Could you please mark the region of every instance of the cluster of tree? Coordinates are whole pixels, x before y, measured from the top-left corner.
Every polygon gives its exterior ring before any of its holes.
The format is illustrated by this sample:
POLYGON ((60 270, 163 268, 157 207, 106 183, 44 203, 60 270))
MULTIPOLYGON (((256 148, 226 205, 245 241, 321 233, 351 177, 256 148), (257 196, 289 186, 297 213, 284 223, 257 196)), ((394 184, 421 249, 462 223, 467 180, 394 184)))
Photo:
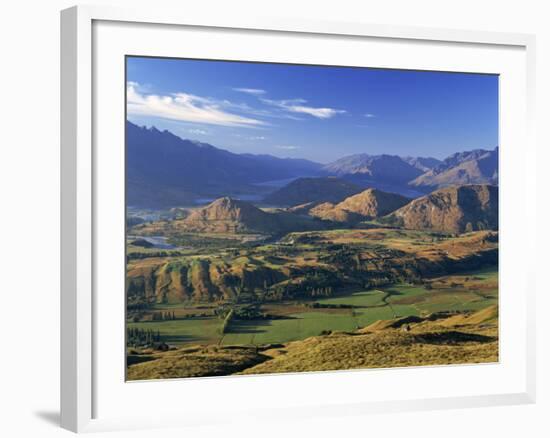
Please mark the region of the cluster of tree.
POLYGON ((266 319, 270 317, 267 314, 262 312, 259 304, 256 303, 252 304, 241 305, 234 303, 226 303, 225 305, 221 305, 214 311, 218 318, 222 319, 227 320, 229 314, 231 314, 230 320, 249 320, 266 319))
POLYGON ((377 221, 384 225, 388 225, 394 227, 401 228, 404 226, 404 222, 402 218, 394 215, 389 215, 377 219, 377 221))
POLYGON ((132 260, 149 258, 166 257, 172 256, 177 257, 185 255, 185 253, 180 251, 174 250, 168 251, 164 250, 161 251, 139 252, 128 253, 126 257, 127 261, 128 262, 132 260))
POLYGON ((141 295, 135 295, 131 296, 128 296, 127 303, 127 318, 131 319, 134 322, 139 322, 148 313, 150 308, 152 304, 151 300, 141 295))
POLYGON ((145 311, 149 309, 150 305, 151 304, 147 301, 145 300, 141 300, 137 299, 139 300, 134 300, 136 301, 131 303, 129 299, 127 305, 127 310, 130 311, 145 311))
POLYGON ((281 301, 287 298, 291 298, 288 292, 288 287, 285 285, 281 286, 269 289, 264 295, 264 299, 267 301, 281 301))
POLYGON ((328 297, 332 296, 333 292, 333 290, 332 286, 326 286, 328 287, 308 288, 307 290, 310 296, 313 297, 328 297))
POLYGON ((184 314, 179 317, 179 319, 184 319, 201 318, 208 317, 212 316, 212 314, 207 312, 200 312, 198 313, 190 313, 184 314))
POLYGON ((332 265, 336 267, 341 271, 348 271, 358 269, 360 266, 360 260, 358 255, 355 251, 351 251, 347 249, 341 249, 337 250, 333 250, 329 255, 323 257, 321 260, 332 265))
POLYGON ((314 308, 320 308, 339 309, 353 309, 354 307, 353 305, 349 304, 328 304, 316 302, 311 302, 313 303, 307 303, 303 304, 307 307, 314 308))
POLYGON ((269 316, 261 311, 260 306, 256 305, 248 305, 246 306, 240 306, 234 310, 234 318, 240 320, 250 320, 265 319, 269 316))
POLYGON ((210 238, 202 236, 190 234, 180 234, 172 240, 172 243, 178 246, 192 247, 198 249, 211 249, 231 247, 235 246, 239 242, 234 239, 217 238, 210 238))
POLYGON ((135 347, 145 346, 160 342, 160 332, 157 330, 156 332, 150 329, 131 328, 127 328, 127 345, 135 347))
POLYGON ((154 312, 152 315, 152 321, 161 321, 176 320, 175 312, 171 311, 173 312, 154 312))

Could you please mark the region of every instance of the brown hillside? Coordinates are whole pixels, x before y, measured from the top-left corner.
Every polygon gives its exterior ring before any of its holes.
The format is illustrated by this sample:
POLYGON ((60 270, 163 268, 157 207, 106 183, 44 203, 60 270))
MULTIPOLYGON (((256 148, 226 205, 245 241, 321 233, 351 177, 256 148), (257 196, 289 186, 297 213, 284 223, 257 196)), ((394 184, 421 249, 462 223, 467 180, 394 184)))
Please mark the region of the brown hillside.
POLYGON ((227 197, 216 200, 204 207, 193 211, 187 217, 170 221, 158 221, 151 223, 139 224, 131 231, 141 235, 153 235, 176 236, 181 233, 249 233, 274 234, 296 231, 302 231, 314 229, 323 229, 324 225, 319 221, 284 211, 266 212, 247 202, 234 199, 227 197))
POLYGON ((196 210, 183 220, 183 225, 193 231, 216 232, 241 232, 253 230, 260 231, 268 227, 272 226, 273 219, 271 215, 246 202, 227 197, 223 197, 214 201, 206 207, 196 210))
POLYGON ((408 203, 410 199, 400 195, 391 193, 387 193, 374 188, 373 187, 345 199, 337 204, 331 202, 317 203, 313 202, 292 207, 289 211, 300 214, 306 214, 324 220, 345 223, 354 223, 383 216, 394 211, 408 203))
POLYGON ((435 191, 428 195, 414 200, 387 217, 388 221, 409 229, 428 230, 457 233, 491 229, 498 229, 498 187, 490 185, 468 185, 464 186, 451 187, 435 191))
POLYGON ((370 188, 358 194, 347 198, 343 201, 336 205, 337 209, 359 214, 368 218, 374 218, 386 215, 407 204, 410 199, 400 195, 392 193, 388 193, 372 188, 370 188))
POLYGON ((332 221, 334 222, 351 223, 360 221, 363 217, 361 215, 342 209, 337 208, 337 206, 332 203, 326 202, 328 203, 323 203, 316 206, 310 210, 309 214, 314 217, 324 220, 332 221))
POLYGON ((387 229, 355 230, 340 230, 291 233, 286 241, 292 242, 289 254, 281 252, 275 257, 259 248, 240 252, 229 256, 224 254, 174 259, 157 257, 129 260, 127 275, 127 294, 129 302, 145 302, 169 303, 182 302, 190 299, 196 301, 213 301, 230 299, 236 295, 241 286, 249 290, 280 285, 285 285, 299 294, 304 289, 303 284, 312 270, 331 277, 338 272, 347 272, 341 279, 343 286, 354 286, 358 283, 375 285, 410 280, 411 276, 442 275, 496 264, 498 259, 498 233, 493 231, 480 231, 447 238, 434 242, 432 237, 417 232, 387 229), (357 256, 341 259, 326 251, 309 248, 326 244, 346 246, 357 256), (358 242, 374 242, 377 248, 366 250, 356 246, 358 242))
POLYGON ((470 315, 471 324, 452 324, 453 317, 427 318, 417 323, 410 321, 407 331, 393 320, 380 322, 374 330, 359 330, 351 333, 339 332, 278 345, 250 346, 193 346, 171 351, 128 356, 128 361, 135 361, 128 368, 128 380, 193 377, 238 374, 254 374, 376 368, 433 365, 489 363, 498 361, 498 319, 486 319, 488 314, 495 313, 492 307, 470 315), (480 319, 481 324, 473 322, 480 319))

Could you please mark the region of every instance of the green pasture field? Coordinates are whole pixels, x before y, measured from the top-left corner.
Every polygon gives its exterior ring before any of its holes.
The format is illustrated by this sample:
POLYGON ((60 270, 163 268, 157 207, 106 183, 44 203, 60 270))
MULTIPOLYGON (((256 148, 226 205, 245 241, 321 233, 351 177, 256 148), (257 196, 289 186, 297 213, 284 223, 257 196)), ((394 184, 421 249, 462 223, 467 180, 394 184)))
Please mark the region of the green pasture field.
MULTIPOLYGON (((324 331, 352 331, 369 325, 379 320, 416 315, 420 316, 435 312, 478 310, 497 303, 498 297, 497 283, 498 273, 495 269, 434 279, 434 288, 428 289, 422 285, 398 284, 372 290, 356 292, 329 298, 316 299, 319 304, 350 305, 354 307, 337 309, 315 308, 295 304, 301 311, 289 314, 285 309, 286 303, 269 305, 269 313, 281 315, 279 319, 232 321, 226 333, 221 333, 222 320, 216 317, 209 317, 143 322, 128 322, 128 326, 159 331, 163 341, 173 345, 190 344, 257 345, 273 343, 284 343, 318 335, 324 331)), ((168 309, 178 309, 177 305, 159 306, 157 310, 168 309)))
POLYGON ((138 328, 148 330, 159 331, 161 336, 162 341, 171 345, 192 344, 210 344, 217 343, 220 338, 220 331, 222 324, 222 319, 213 318, 200 318, 160 321, 140 322, 127 324, 127 328, 138 328))

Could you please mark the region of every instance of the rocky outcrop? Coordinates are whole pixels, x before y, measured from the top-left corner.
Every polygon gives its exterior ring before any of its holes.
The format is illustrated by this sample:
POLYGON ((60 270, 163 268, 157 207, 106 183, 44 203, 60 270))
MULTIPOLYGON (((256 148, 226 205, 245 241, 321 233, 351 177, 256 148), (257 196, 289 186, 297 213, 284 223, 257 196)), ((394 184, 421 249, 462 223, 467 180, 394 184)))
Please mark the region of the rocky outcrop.
POLYGON ((451 187, 435 191, 428 195, 414 200, 385 218, 390 222, 408 229, 429 230, 454 233, 461 233, 479 230, 498 230, 498 187, 490 185, 465 185, 467 186, 451 187))

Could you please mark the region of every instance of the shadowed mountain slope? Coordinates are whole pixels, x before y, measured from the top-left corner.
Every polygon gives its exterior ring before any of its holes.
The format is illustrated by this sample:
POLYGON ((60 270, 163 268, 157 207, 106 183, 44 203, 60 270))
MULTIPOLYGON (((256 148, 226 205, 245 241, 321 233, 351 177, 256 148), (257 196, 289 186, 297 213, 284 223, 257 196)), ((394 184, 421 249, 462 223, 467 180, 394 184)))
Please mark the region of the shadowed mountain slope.
POLYGON ((489 229, 498 229, 498 187, 489 185, 467 185, 456 187, 450 187, 437 190, 426 196, 414 200, 385 218, 390 222, 409 229, 429 230, 458 233, 489 229))
POLYGON ((338 202, 348 197, 361 191, 359 186, 335 177, 321 177, 317 178, 300 178, 293 181, 287 185, 267 196, 263 202, 274 205, 284 205, 288 206, 297 205, 313 202, 338 202))
POLYGON ((237 196, 242 195, 260 195, 266 192, 257 183, 301 176, 318 174, 321 165, 307 160, 299 159, 284 159, 265 155, 237 154, 218 148, 206 143, 183 139, 167 131, 160 131, 155 128, 144 128, 127 121, 126 127, 127 167, 127 205, 147 207, 166 207, 188 205, 200 198, 215 198, 225 195, 237 196))

